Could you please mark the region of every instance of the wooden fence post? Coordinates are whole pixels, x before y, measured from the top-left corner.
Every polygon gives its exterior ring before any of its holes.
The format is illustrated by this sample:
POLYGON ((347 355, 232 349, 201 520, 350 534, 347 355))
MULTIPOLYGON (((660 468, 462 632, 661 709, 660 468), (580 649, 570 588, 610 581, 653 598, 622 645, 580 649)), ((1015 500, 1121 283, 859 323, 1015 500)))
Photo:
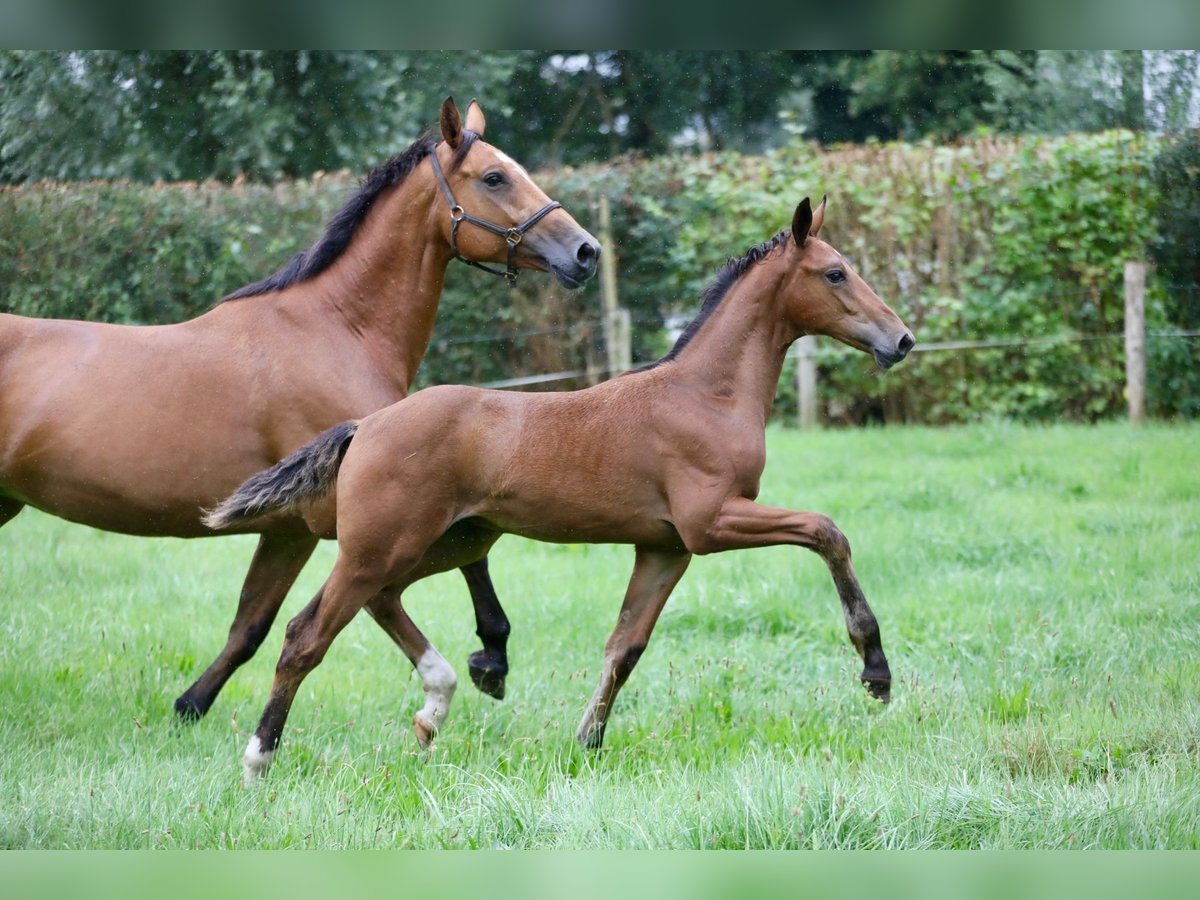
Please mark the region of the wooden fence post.
POLYGON ((1126 392, 1130 422, 1137 425, 1143 421, 1145 409, 1145 379, 1146 373, 1145 350, 1145 323, 1144 312, 1146 263, 1127 260, 1124 271, 1125 317, 1124 334, 1125 338, 1126 392))
POLYGON ((615 248, 612 237, 610 208, 607 196, 601 195, 598 202, 599 226, 599 238, 602 247, 599 276, 603 314, 602 321, 607 357, 608 373, 611 377, 631 368, 631 319, 629 311, 618 306, 615 248))
POLYGON ((804 428, 812 428, 818 426, 817 397, 817 371, 815 353, 816 338, 806 334, 797 341, 797 388, 799 403, 799 427, 804 428))

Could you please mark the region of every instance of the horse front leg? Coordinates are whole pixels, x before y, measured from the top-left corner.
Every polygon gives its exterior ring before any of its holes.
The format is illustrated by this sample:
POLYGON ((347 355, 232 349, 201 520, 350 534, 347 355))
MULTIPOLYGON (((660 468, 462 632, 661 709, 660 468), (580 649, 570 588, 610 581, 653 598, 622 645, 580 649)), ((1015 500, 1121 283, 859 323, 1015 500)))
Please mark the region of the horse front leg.
POLYGON ((872 696, 886 703, 890 699, 891 673, 882 646, 878 623, 860 587, 851 562, 851 549, 848 540, 829 517, 819 513, 801 512, 764 506, 744 498, 726 500, 703 534, 683 535, 689 547, 698 553, 778 545, 798 545, 817 553, 826 563, 839 596, 850 641, 865 664, 860 678, 872 696))
POLYGON ((506 648, 511 626, 495 592, 488 570, 486 557, 460 569, 470 589, 477 625, 477 633, 484 647, 470 654, 468 660, 468 670, 473 683, 482 692, 498 700, 505 697, 505 680, 509 668, 506 648))
POLYGON ((179 718, 186 721, 196 721, 207 713, 222 688, 237 668, 252 658, 266 636, 288 592, 318 543, 318 539, 311 535, 284 535, 262 534, 242 588, 237 611, 230 627, 225 647, 203 674, 175 701, 174 708, 179 718))
POLYGON ((655 624, 670 594, 686 570, 691 558, 689 552, 653 550, 639 547, 636 552, 635 564, 616 626, 606 644, 600 681, 585 713, 577 733, 577 740, 586 749, 598 749, 602 745, 607 721, 617 694, 628 678, 646 647, 655 624))

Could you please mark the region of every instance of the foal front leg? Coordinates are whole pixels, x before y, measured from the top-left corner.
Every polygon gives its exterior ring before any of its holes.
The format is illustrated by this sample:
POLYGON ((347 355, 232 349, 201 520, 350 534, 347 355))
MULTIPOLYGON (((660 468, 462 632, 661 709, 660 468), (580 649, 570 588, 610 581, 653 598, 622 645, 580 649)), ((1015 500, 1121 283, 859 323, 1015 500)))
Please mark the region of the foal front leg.
POLYGON ((821 556, 829 570, 840 598, 850 641, 864 662, 861 680, 872 696, 884 702, 890 699, 891 673, 882 647, 879 627, 857 580, 851 561, 850 543, 829 517, 818 513, 800 512, 764 506, 744 498, 733 498, 725 503, 705 533, 694 537, 689 546, 697 552, 707 552, 788 544, 803 546, 821 556))
POLYGON ((606 644, 603 667, 599 683, 580 724, 576 739, 587 749, 598 749, 602 745, 607 721, 617 694, 629 676, 644 650, 658 618, 670 594, 686 570, 691 558, 688 552, 651 550, 639 547, 636 552, 635 564, 616 626, 606 644))

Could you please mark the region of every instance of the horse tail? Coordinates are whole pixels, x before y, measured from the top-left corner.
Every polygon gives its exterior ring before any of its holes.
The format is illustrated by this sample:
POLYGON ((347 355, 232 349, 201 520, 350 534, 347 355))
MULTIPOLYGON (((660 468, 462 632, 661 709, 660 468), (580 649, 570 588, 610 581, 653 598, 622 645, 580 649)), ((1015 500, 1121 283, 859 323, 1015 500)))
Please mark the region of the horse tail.
POLYGON ((214 509, 206 511, 203 519, 204 525, 216 530, 265 515, 294 509, 303 501, 315 499, 327 493, 334 484, 342 459, 358 427, 358 421, 349 421, 330 428, 273 466, 250 477, 229 497, 214 509))

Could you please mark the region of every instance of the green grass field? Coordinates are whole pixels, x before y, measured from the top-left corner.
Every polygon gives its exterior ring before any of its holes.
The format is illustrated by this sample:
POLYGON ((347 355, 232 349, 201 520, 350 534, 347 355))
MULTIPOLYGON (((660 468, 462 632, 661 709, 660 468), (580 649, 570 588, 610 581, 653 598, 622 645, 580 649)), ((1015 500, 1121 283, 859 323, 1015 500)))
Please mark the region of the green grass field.
POLYGON ((616 706, 602 753, 584 754, 573 742, 632 563, 629 547, 541 545, 505 537, 492 554, 493 577, 514 625, 508 699, 498 704, 470 687, 464 658, 476 645, 466 585, 453 573, 417 585, 405 600, 415 619, 458 670, 461 684, 448 721, 430 753, 420 752, 407 726, 423 695, 407 661, 364 614, 351 624, 300 691, 276 765, 261 786, 240 786, 240 755, 265 702, 283 629, 330 570, 334 547, 324 545, 307 568, 260 654, 234 677, 205 721, 177 726, 170 705, 221 646, 254 539, 148 540, 105 534, 26 511, 0 532, 0 840, 4 847, 658 847, 662 848, 1085 847, 1200 848, 1200 426, 1026 428, 1001 424, 953 430, 771 431, 762 501, 830 514, 852 541, 857 572, 879 620, 896 683, 888 708, 866 699, 829 576, 819 558, 799 549, 779 548, 697 558, 670 602, 647 650, 616 706))

